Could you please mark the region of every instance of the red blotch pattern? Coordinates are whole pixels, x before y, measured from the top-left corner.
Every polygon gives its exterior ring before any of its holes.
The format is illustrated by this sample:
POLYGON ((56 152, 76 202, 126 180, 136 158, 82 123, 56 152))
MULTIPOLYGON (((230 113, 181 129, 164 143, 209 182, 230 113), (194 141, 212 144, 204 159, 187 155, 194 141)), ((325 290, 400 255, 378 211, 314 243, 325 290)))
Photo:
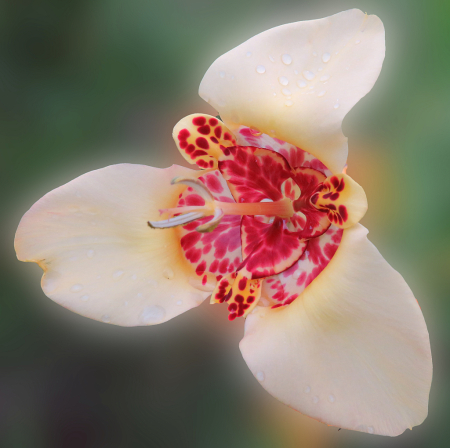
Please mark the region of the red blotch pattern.
MULTIPOLYGON (((280 218, 263 219, 259 217, 226 215, 213 232, 202 234, 195 231, 196 226, 209 221, 212 217, 204 218, 180 228, 181 245, 184 255, 193 265, 203 284, 207 283, 207 275, 214 275, 218 281, 211 300, 219 303, 228 302, 229 320, 245 315, 258 303, 262 290, 264 304, 275 307, 289 305, 318 276, 331 260, 339 245, 343 231, 329 222, 346 221, 348 213, 344 205, 317 209, 314 205, 319 197, 329 201, 337 200, 344 186, 338 178, 325 178, 332 175, 321 162, 306 151, 275 138, 253 132, 249 128, 241 127, 238 136, 239 143, 250 146, 237 146, 232 134, 215 117, 199 115, 192 118, 188 126, 179 129, 177 136, 179 148, 202 168, 218 167, 220 171, 207 172, 199 178, 211 192, 216 200, 232 202, 259 202, 265 199, 280 200, 285 196, 294 197, 294 185, 282 183, 291 178, 300 188, 301 195, 294 203, 294 209, 298 212, 289 222, 280 218)), ((204 200, 189 188, 179 198, 179 205, 202 205, 204 200)))
POLYGON ((285 159, 274 151, 262 149, 254 147, 246 147, 239 146, 226 148, 223 155, 219 160, 219 169, 226 180, 234 197, 237 202, 260 202, 264 199, 270 199, 273 201, 283 199, 281 188, 284 181, 291 177, 291 170, 289 165, 285 159))
POLYGON ((272 150, 281 154, 288 162, 293 169, 300 167, 308 168, 312 168, 323 173, 327 177, 332 174, 322 162, 309 153, 297 147, 277 138, 269 136, 265 134, 260 134, 253 132, 249 127, 241 126, 238 132, 238 144, 245 145, 249 145, 272 150))
POLYGON ((296 233, 288 231, 283 224, 283 220, 276 217, 272 223, 264 223, 251 216, 244 216, 242 220, 241 230, 242 248, 244 260, 238 269, 248 277, 253 279, 267 277, 282 272, 291 266, 300 258, 304 251, 307 244, 305 240, 300 239, 296 233))
POLYGON ((326 214, 329 221, 341 227, 348 219, 348 211, 346 206, 339 201, 341 194, 345 188, 345 180, 336 176, 332 176, 316 188, 315 192, 311 195, 311 203, 314 204, 315 208, 326 214))
MULTIPOLYGON (((179 228, 181 247, 185 257, 194 267, 197 275, 214 274, 217 278, 226 274, 234 273, 242 261, 240 230, 241 216, 226 215, 219 224, 212 232, 200 233, 195 230, 199 225, 210 221, 212 217, 203 218, 179 228)), ((219 171, 213 171, 203 174, 199 178, 211 192, 214 198, 223 202, 235 202, 226 183, 219 171)), ((187 188, 179 198, 178 206, 191 205, 204 205, 204 200, 190 188, 187 188)))
POLYGON ((279 274, 266 279, 263 285, 263 296, 268 299, 271 306, 283 306, 292 303, 303 291, 325 268, 333 257, 339 246, 344 231, 333 225, 331 225, 327 231, 319 237, 308 240, 307 245, 303 254, 298 261, 285 271, 279 274))
POLYGON ((235 146, 236 142, 232 135, 222 122, 212 116, 199 114, 186 117, 177 124, 174 129, 174 138, 177 145, 184 158, 191 163, 196 163, 201 169, 213 168, 217 167, 217 157, 222 154, 220 147, 235 146))

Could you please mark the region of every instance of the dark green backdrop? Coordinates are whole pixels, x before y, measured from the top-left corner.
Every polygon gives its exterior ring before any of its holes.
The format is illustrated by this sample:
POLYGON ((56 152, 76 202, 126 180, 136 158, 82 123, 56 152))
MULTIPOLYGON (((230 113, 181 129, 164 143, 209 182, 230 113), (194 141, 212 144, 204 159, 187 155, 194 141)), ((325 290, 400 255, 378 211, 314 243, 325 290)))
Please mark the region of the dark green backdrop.
POLYGON ((450 189, 450 2, 446 0, 229 0, 225 1, 205 0, 2 0, 0 4, 0 155, 1 228, 0 361, 0 446, 16 448, 191 447, 205 448, 366 447, 449 447, 448 423, 450 416, 449 349, 450 335, 449 315, 450 189), (370 230, 370 237, 389 262, 403 274, 418 298, 429 326, 435 369, 429 416, 423 425, 394 439, 358 434, 321 425, 281 405, 259 386, 242 360, 237 344, 243 333, 243 321, 227 322, 225 308, 204 305, 161 326, 125 329, 94 322, 71 313, 46 298, 39 287, 39 266, 17 262, 13 248, 14 231, 23 213, 46 192, 87 171, 118 162, 139 163, 162 167, 183 162, 171 139, 171 128, 183 115, 212 111, 197 95, 198 84, 211 61, 255 33, 286 22, 323 17, 353 7, 381 16, 386 28, 387 53, 383 71, 373 91, 350 112, 343 125, 350 144, 349 173, 366 189, 370 209, 363 222, 370 230))

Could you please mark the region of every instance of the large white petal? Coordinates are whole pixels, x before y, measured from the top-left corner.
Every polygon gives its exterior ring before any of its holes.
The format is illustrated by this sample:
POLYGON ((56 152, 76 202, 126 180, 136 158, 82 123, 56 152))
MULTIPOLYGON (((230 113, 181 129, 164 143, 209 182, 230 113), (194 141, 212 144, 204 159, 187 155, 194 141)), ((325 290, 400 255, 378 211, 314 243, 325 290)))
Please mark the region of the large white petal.
POLYGON ((195 171, 175 165, 164 170, 140 165, 122 164, 108 167, 87 173, 52 191, 35 203, 22 219, 17 230, 15 244, 17 255, 20 260, 37 262, 43 269, 42 287, 46 295, 56 302, 73 311, 90 318, 125 326, 146 325, 164 322, 201 303, 210 293, 196 290, 189 282, 195 275, 193 269, 183 257, 177 229, 158 230, 149 228, 146 221, 159 219, 158 209, 176 206, 179 194, 187 187, 180 185, 170 185, 171 179, 177 176, 194 176, 195 171))
POLYGON ((236 133, 239 125, 245 125, 298 146, 316 157, 335 173, 341 172, 345 164, 348 150, 347 139, 342 133, 341 124, 344 117, 357 101, 369 92, 378 77, 385 54, 384 28, 380 19, 373 15, 368 16, 359 10, 353 9, 323 19, 286 24, 269 30, 257 35, 218 58, 207 71, 200 85, 199 95, 216 108, 229 128, 236 133))
POLYGON ((420 424, 426 417, 432 370, 429 336, 419 305, 402 277, 385 261, 377 250, 367 239, 367 230, 358 224, 344 232, 342 241, 335 255, 324 270, 293 303, 286 307, 273 309, 259 307, 247 318, 244 338, 240 345, 243 356, 255 376, 268 391, 283 402, 305 414, 330 425, 366 432, 392 436, 400 434, 407 428, 420 424))

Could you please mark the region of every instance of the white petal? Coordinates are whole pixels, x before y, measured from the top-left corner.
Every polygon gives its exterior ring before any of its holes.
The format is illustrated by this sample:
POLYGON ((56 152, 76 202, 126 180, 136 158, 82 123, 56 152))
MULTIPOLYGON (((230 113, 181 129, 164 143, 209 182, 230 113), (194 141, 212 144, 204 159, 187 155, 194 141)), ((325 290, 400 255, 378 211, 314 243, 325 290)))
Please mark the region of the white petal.
POLYGON ((365 228, 358 224, 344 232, 342 241, 335 255, 324 270, 290 306, 276 309, 259 308, 247 318, 245 334, 240 346, 244 358, 255 376, 264 377, 262 384, 268 391, 283 402, 305 414, 330 425, 371 433, 394 436, 422 422, 426 416, 432 373, 431 357, 428 333, 419 305, 404 280, 382 257, 374 246, 367 240, 365 228))
POLYGON ((178 196, 186 187, 182 185, 170 185, 171 179, 177 176, 192 176, 196 171, 174 165, 166 169, 159 169, 146 166, 122 164, 108 167, 87 173, 45 195, 24 215, 17 230, 15 244, 17 255, 20 260, 37 262, 43 269, 42 287, 46 295, 56 302, 75 312, 93 319, 124 326, 146 325, 164 322, 201 303, 210 294, 198 290, 189 284, 190 278, 195 276, 193 269, 183 257, 177 229, 158 230, 149 228, 146 221, 160 219, 158 209, 177 206, 178 196))
POLYGON ((370 91, 379 74, 384 57, 385 49, 383 24, 378 17, 353 9, 323 19, 287 24, 269 30, 255 36, 217 59, 207 71, 200 85, 199 95, 217 109, 227 125, 235 134, 239 125, 245 125, 298 146, 318 158, 333 172, 341 172, 346 162, 348 146, 341 129, 342 119, 358 100, 370 91), (227 76, 221 77, 220 72, 225 72, 227 76))

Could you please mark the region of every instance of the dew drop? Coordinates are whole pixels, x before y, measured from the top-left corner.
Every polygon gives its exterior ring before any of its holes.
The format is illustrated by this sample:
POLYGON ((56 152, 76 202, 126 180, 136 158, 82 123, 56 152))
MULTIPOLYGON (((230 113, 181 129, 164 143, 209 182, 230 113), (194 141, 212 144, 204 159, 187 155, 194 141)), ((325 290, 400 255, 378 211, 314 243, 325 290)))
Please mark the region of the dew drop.
POLYGON ((321 75, 320 81, 324 82, 328 80, 330 77, 329 75, 323 75, 322 77, 321 75))
POLYGON ((283 88, 282 91, 283 94, 287 96, 291 95, 291 91, 289 89, 285 88, 283 88))
POLYGON ((322 61, 325 63, 329 62, 331 58, 331 57, 330 53, 327 52, 322 55, 322 61))
POLYGON ((308 84, 303 80, 299 80, 298 82, 297 80, 297 85, 301 88, 305 87, 308 84))
POLYGON ((305 393, 310 393, 311 389, 311 387, 310 386, 306 386, 304 390, 305 393))
POLYGON ((336 102, 333 107, 335 108, 333 109, 338 109, 340 106, 339 102, 336 102))
POLYGON ((153 305, 144 308, 141 312, 139 316, 140 321, 145 324, 155 324, 160 322, 164 319, 165 315, 165 309, 158 305, 153 305))
POLYGON ((282 57, 282 62, 287 65, 290 65, 292 62, 292 57, 288 54, 283 54, 282 57))
POLYGON ((279 76, 279 81, 281 85, 285 86, 289 84, 289 82, 288 78, 284 77, 284 76, 280 77, 279 76))
POLYGON ((134 273, 131 277, 131 278, 134 282, 137 278, 137 275, 135 274, 134 273))
POLYGON ((314 396, 313 398, 313 402, 316 403, 320 402, 319 401, 319 397, 318 396, 314 396))
POLYGON ((328 399, 330 403, 334 403, 335 402, 335 398, 334 395, 330 394, 328 398, 328 399))
POLYGON ((74 285, 69 289, 73 292, 77 292, 83 289, 83 285, 80 284, 76 284, 74 285))
POLYGON ((95 253, 95 251, 91 249, 87 251, 87 256, 90 260, 91 259, 94 257, 95 253))
POLYGON ((246 54, 246 57, 251 57, 252 56, 252 52, 248 51, 246 54))
POLYGON ((138 293, 137 294, 137 298, 142 298, 143 296, 144 295, 140 292, 138 293))
POLYGON ((124 273, 124 271, 123 270, 120 270, 116 271, 113 275, 114 278, 120 278, 124 273))
POLYGON ((89 295, 82 295, 80 299, 85 302, 88 301, 89 297, 89 295))
POLYGON ((225 72, 224 71, 220 71, 219 74, 219 75, 221 78, 225 78, 225 72))
POLYGON ((303 71, 303 75, 305 78, 305 79, 309 80, 313 80, 315 76, 316 75, 312 72, 307 70, 308 71, 303 71))
POLYGON ((355 43, 355 44, 359 44, 361 41, 358 39, 355 43))
POLYGON ((285 103, 285 105, 289 107, 293 105, 293 101, 289 100, 288 99, 285 103))
POLYGON ((126 301, 124 302, 124 306, 128 306, 128 303, 130 302, 126 301))
POLYGON ((172 269, 171 268, 167 268, 163 270, 163 275, 166 279, 170 279, 169 280, 174 278, 174 273, 172 269))
POLYGON ((317 52, 314 51, 313 54, 313 56, 317 56, 317 52))
POLYGON ((368 433, 373 434, 374 432, 374 428, 370 426, 367 428, 368 433))
POLYGON ((326 91, 322 91, 318 93, 318 97, 321 97, 325 95, 326 93, 326 91))
POLYGON ((260 371, 258 371, 256 375, 257 380, 261 382, 264 381, 265 377, 265 376, 264 372, 260 371))
POLYGON ((293 275, 294 280, 295 279, 298 279, 300 277, 301 273, 301 271, 300 270, 296 270, 293 275))
POLYGON ((298 73, 298 70, 294 70, 294 74, 297 75, 298 75, 299 71, 298 73))
POLYGON ((181 306, 183 302, 182 301, 182 300, 178 300, 176 303, 176 305, 180 306, 180 304, 181 306))
POLYGON ((266 70, 266 68, 262 65, 258 65, 256 68, 257 73, 262 74, 264 74, 266 70))
POLYGON ((320 66, 318 69, 319 72, 323 70, 322 66, 321 68, 320 66))
POLYGON ((110 323, 111 321, 110 316, 106 314, 104 314, 103 316, 102 314, 101 320, 105 323, 110 323))
POLYGON ((269 56, 269 60, 272 62, 275 62, 275 60, 273 56, 269 56))

